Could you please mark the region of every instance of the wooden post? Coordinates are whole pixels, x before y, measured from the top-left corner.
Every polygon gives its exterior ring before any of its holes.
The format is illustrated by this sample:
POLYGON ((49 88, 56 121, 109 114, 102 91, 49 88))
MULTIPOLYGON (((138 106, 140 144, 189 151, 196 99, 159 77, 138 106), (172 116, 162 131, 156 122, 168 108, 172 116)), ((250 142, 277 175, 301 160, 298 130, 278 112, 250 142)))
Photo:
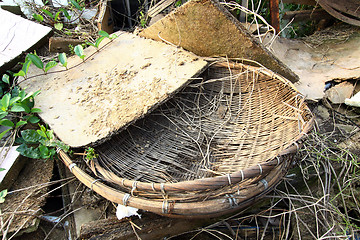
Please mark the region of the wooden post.
POLYGON ((279 10, 279 0, 270 0, 270 8, 271 24, 274 28, 277 34, 278 33, 280 32, 280 27, 279 10))

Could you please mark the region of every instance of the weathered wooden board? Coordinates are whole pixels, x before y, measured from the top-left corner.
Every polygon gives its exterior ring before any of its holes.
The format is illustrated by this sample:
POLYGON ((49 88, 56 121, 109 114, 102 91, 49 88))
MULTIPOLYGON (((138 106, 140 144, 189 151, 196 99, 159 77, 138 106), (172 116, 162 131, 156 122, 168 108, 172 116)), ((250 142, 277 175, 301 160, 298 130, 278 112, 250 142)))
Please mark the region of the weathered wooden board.
POLYGON ((52 29, 48 27, 44 26, 23 18, 17 15, 11 13, 0 8, 0 72, 6 70, 11 65, 13 60, 15 59, 24 52, 28 50, 47 36, 51 33, 52 29))
MULTIPOLYGON (((193 54, 169 45, 140 37, 133 34, 122 32, 118 38, 83 63, 77 56, 69 58, 69 70, 52 74, 43 75, 23 82, 20 86, 30 91, 42 90, 36 101, 36 106, 44 111, 39 115, 54 131, 61 140, 72 147, 78 147, 101 142, 129 124, 133 121, 143 116, 158 104, 164 101, 190 81, 192 77, 196 76, 207 66, 207 62, 193 54)), ((89 56, 96 51, 91 47, 84 51, 85 56, 89 56)), ((65 68, 58 66, 51 71, 57 71, 65 68)), ((37 73, 29 73, 30 76, 37 73)))
POLYGON ((230 14, 222 5, 215 0, 192 0, 183 5, 172 12, 162 19, 140 32, 140 36, 153 39, 159 41, 166 41, 190 51, 200 56, 208 57, 211 56, 226 56, 232 58, 242 58, 256 61, 293 82, 298 80, 298 76, 294 73, 256 40, 240 23, 237 19, 230 14))

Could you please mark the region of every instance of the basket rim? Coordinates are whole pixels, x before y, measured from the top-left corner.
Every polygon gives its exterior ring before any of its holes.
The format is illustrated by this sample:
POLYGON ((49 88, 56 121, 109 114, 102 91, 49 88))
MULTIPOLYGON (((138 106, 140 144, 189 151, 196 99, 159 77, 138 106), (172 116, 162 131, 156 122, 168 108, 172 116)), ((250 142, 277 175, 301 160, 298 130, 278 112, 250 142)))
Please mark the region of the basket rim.
POLYGON ((58 153, 64 164, 77 179, 89 188, 108 200, 115 203, 133 207, 168 217, 184 218, 201 218, 221 216, 222 215, 233 212, 250 204, 257 200, 263 195, 271 191, 287 172, 287 170, 290 165, 290 161, 284 161, 270 171, 269 174, 251 186, 251 188, 245 188, 241 189, 246 193, 237 197, 232 194, 226 194, 210 200, 203 200, 196 202, 183 202, 167 200, 157 201, 129 194, 107 185, 100 180, 102 179, 95 179, 75 164, 72 160, 63 150, 59 149, 58 153), (243 195, 250 196, 245 198, 244 199, 243 195))

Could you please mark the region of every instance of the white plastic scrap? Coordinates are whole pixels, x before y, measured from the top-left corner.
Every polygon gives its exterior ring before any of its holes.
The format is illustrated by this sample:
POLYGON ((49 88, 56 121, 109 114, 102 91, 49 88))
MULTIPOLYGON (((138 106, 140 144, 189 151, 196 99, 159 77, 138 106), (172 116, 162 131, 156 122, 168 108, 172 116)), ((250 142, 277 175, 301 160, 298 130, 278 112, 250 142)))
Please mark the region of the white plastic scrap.
POLYGON ((127 217, 134 216, 139 216, 137 217, 141 218, 141 215, 137 213, 138 210, 139 209, 128 206, 126 206, 119 204, 118 203, 116 214, 117 218, 120 220, 127 217))
POLYGON ((347 99, 349 98, 345 99, 345 104, 350 106, 359 107, 360 107, 360 92, 358 92, 358 93, 354 95, 354 96, 349 99, 347 99))

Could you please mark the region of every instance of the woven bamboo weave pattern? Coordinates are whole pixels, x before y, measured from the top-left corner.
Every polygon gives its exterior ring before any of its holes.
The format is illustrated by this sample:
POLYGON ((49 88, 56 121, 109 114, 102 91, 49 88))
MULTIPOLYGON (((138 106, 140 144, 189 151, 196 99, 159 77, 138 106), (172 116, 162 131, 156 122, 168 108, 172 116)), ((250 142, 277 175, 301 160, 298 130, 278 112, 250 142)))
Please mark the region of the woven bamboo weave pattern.
MULTIPOLYGON (((261 69, 238 64, 234 67, 230 68, 224 63, 211 66, 204 75, 204 79, 195 81, 152 114, 144 119, 140 120, 123 132, 96 148, 99 156, 94 165, 118 176, 118 177, 135 181, 153 183, 172 183, 219 176, 233 173, 271 161, 292 144, 296 142, 310 120, 311 116, 302 96, 298 94, 291 84, 267 73, 262 72, 261 69)), ((103 174, 104 179, 115 180, 103 174)))

